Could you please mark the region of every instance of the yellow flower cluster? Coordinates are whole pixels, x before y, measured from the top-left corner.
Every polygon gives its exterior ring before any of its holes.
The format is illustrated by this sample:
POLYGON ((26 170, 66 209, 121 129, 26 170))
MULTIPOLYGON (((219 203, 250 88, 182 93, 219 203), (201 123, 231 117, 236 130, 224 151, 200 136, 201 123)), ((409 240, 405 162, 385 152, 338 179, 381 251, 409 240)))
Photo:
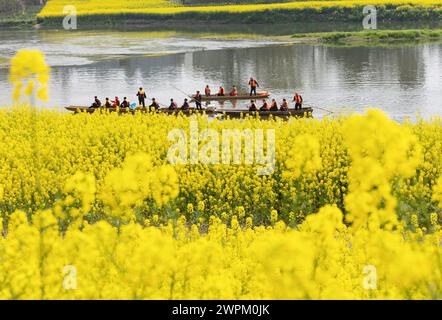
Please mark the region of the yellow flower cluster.
POLYGON ((412 5, 440 7, 442 4, 442 0, 348 0, 326 1, 299 1, 278 3, 260 4, 228 5, 198 6, 183 6, 171 1, 165 0, 146 0, 142 1, 136 0, 117 1, 87 0, 49 0, 47 4, 38 15, 39 18, 63 16, 63 8, 67 5, 71 5, 75 6, 79 15, 110 14, 125 14, 129 13, 152 14, 164 15, 165 14, 177 14, 191 12, 212 12, 216 13, 225 12, 255 12, 275 10, 300 10, 307 9, 320 10, 333 7, 350 8, 358 6, 371 5, 387 5, 401 6, 412 5))
POLYGON ((10 76, 10 81, 14 86, 13 99, 17 102, 22 94, 23 87, 25 87, 24 92, 26 96, 31 97, 31 103, 36 103, 33 101, 33 96, 37 91, 37 97, 41 100, 45 101, 48 99, 47 94, 47 83, 49 79, 49 66, 46 64, 44 55, 38 50, 30 50, 24 49, 18 51, 16 55, 11 59, 10 76), (38 84, 39 88, 35 91, 38 84))
POLYGON ((0 109, 0 210, 4 236, 0 238, 0 298, 15 299, 37 298, 146 299, 241 299, 366 298, 379 299, 442 298, 441 247, 442 233, 439 219, 442 208, 442 121, 438 118, 400 124, 392 121, 381 111, 369 110, 363 115, 325 119, 262 120, 253 118, 226 120, 209 120, 205 115, 196 115, 192 118, 159 114, 131 114, 101 113, 72 115, 49 110, 34 110, 28 106, 0 109), (176 142, 168 140, 168 133, 179 128, 189 135, 192 121, 197 121, 199 130, 248 129, 275 129, 275 171, 267 176, 257 175, 256 165, 240 164, 188 164, 170 165, 167 158, 169 147, 176 142))
POLYGON ((335 204, 345 212, 347 222, 366 226, 366 217, 374 214, 378 216, 380 224, 396 225, 396 214, 400 220, 410 222, 411 214, 418 214, 422 227, 431 227, 430 214, 439 210, 441 183, 436 184, 441 172, 442 142, 442 128, 440 119, 399 124, 392 121, 380 111, 369 111, 367 115, 324 120, 304 119, 285 121, 278 119, 267 121, 249 118, 244 120, 210 121, 204 116, 195 116, 200 132, 208 128, 220 132, 224 129, 274 129, 276 134, 275 169, 272 175, 258 176, 256 168, 260 165, 191 164, 169 165, 168 150, 176 142, 168 140, 168 133, 176 129, 182 129, 190 135, 190 120, 186 117, 169 117, 163 114, 136 115, 98 114, 91 115, 81 114, 75 116, 47 110, 34 112, 30 108, 12 108, 0 110, 0 208, 5 217, 19 208, 29 213, 58 204, 65 208, 75 205, 74 216, 93 220, 98 217, 120 218, 124 221, 135 219, 151 219, 155 214, 161 219, 176 218, 183 213, 193 224, 202 219, 206 222, 211 215, 219 216, 226 224, 235 215, 243 225, 249 216, 254 224, 271 223, 271 209, 277 210, 279 219, 294 225, 302 221, 306 215, 316 212, 326 204, 335 204))
POLYGON ((82 230, 73 228, 60 235, 58 225, 50 210, 37 212, 32 218, 32 223, 28 223, 25 212, 16 211, 10 218, 7 236, 0 241, 0 299, 381 299, 441 299, 442 295, 440 232, 417 239, 412 232, 373 230, 369 233, 357 233, 343 224, 341 210, 327 205, 316 214, 308 217, 298 230, 290 229, 281 221, 270 227, 240 228, 234 218, 229 226, 212 216, 207 231, 200 232, 197 226, 188 226, 184 217, 159 226, 141 225, 133 222, 117 228, 106 222, 85 225, 82 230), (375 274, 365 274, 367 266, 375 269, 375 274))
POLYGON ((352 162, 349 172, 349 193, 346 198, 346 208, 349 212, 348 219, 355 227, 376 228, 380 225, 392 229, 397 223, 395 208, 397 204, 396 198, 391 193, 391 182, 393 178, 407 178, 413 176, 421 160, 421 150, 416 137, 412 133, 410 128, 401 126, 397 123, 390 121, 386 115, 378 110, 369 110, 366 116, 354 115, 350 117, 343 126, 343 134, 352 162), (375 222, 376 226, 368 225, 375 222))

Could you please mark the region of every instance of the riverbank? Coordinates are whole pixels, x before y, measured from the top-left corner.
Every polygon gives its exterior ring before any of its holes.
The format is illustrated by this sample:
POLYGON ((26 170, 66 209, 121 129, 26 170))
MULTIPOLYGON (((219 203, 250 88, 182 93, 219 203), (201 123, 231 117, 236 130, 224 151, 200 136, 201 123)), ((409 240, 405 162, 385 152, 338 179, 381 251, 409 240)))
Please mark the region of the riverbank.
POLYGON ((295 34, 290 37, 297 43, 313 43, 336 44, 340 44, 344 45, 353 44, 388 44, 400 42, 434 42, 442 40, 442 29, 438 29, 434 30, 367 30, 355 32, 335 32, 313 33, 295 34))
MULTIPOLYGON (((122 4, 109 7, 101 5, 95 1, 71 1, 77 11, 78 22, 82 25, 118 25, 150 23, 154 21, 163 21, 168 22, 183 21, 236 23, 272 23, 284 21, 360 21, 364 18, 363 9, 366 5, 376 6, 378 21, 440 21, 442 17, 442 0, 374 0, 370 1, 358 0, 328 1, 303 1, 284 3, 211 6, 183 6, 179 5, 158 7, 128 1, 122 4)), ((65 1, 51 0, 37 16, 38 21, 47 25, 60 24, 65 15, 63 11, 65 1)))
POLYGON ((12 13, 8 14, 4 13, 0 13, 0 28, 6 28, 29 27, 37 25, 37 14, 42 11, 43 6, 36 5, 34 6, 29 6, 25 7, 25 11, 18 13, 12 13))

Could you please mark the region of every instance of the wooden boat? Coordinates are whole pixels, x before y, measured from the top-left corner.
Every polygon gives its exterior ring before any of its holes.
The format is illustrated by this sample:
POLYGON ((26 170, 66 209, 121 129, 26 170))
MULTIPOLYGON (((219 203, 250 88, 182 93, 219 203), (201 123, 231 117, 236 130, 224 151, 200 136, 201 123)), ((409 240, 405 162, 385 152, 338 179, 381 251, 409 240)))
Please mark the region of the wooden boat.
MULTIPOLYGON (((136 113, 137 111, 142 112, 163 113, 171 115, 177 115, 181 114, 185 115, 200 114, 204 113, 211 116, 219 116, 227 118, 244 118, 248 116, 253 117, 267 118, 272 117, 288 118, 289 117, 311 117, 313 112, 313 108, 304 108, 296 110, 291 108, 287 111, 259 111, 237 110, 225 110, 207 109, 199 110, 192 108, 184 111, 179 109, 178 110, 162 109, 149 111, 148 109, 138 108, 134 109, 124 108, 119 108, 118 113, 136 113)), ((70 106, 65 108, 70 112, 79 113, 84 112, 88 113, 101 112, 117 112, 117 109, 113 108, 108 109, 104 108, 96 108, 81 106, 70 106)))
POLYGON ((166 108, 162 108, 157 110, 150 110, 147 108, 133 108, 135 109, 127 108, 103 108, 105 107, 100 108, 96 108, 84 106, 69 106, 64 108, 67 110, 76 113, 89 113, 100 112, 104 113, 109 112, 130 113, 142 112, 163 113, 172 115, 176 115, 180 114, 189 115, 197 113, 205 113, 209 115, 212 115, 218 112, 212 108, 207 108, 202 110, 198 110, 194 108, 191 108, 187 110, 183 110, 179 109, 175 110, 171 110, 166 108))
POLYGON ((312 117, 313 112, 313 108, 302 108, 297 110, 293 109, 289 109, 288 111, 264 111, 230 110, 218 110, 217 113, 218 115, 222 115, 227 118, 234 118, 257 117, 265 119, 271 117, 287 118, 292 117, 312 117))
MULTIPOLYGON (((239 96, 231 96, 227 95, 223 96, 212 95, 208 96, 202 95, 202 101, 224 101, 241 100, 245 100, 262 99, 267 98, 272 94, 269 92, 258 92, 256 96, 255 95, 251 96, 247 94, 237 95, 239 96)), ((192 96, 192 101, 194 101, 195 96, 192 96)))

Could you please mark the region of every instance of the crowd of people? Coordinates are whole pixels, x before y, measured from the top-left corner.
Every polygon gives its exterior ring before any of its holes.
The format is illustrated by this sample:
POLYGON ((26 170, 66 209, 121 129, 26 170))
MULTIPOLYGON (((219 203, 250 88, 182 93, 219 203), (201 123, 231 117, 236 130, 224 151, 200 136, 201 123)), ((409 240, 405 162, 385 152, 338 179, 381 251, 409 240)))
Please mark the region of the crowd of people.
MULTIPOLYGON (((283 99, 280 106, 274 98, 269 105, 266 99, 262 99, 262 106, 258 109, 256 104, 256 100, 251 100, 249 108, 249 111, 289 111, 289 104, 287 99, 283 99)), ((127 97, 124 97, 122 101, 116 96, 113 101, 106 97, 104 104, 103 104, 96 95, 91 106, 93 108, 115 108, 119 107, 124 108, 129 108, 132 106, 127 97)), ((180 108, 173 98, 170 100, 170 104, 166 109, 173 110, 190 110, 190 102, 186 97, 180 108)), ((146 108, 146 101, 147 97, 146 93, 142 87, 140 87, 136 95, 138 102, 138 107, 142 108, 146 108)), ((261 95, 257 91, 259 84, 254 78, 251 77, 248 84, 250 88, 250 96, 257 96, 261 95)), ((192 98, 191 102, 194 102, 197 110, 203 110, 202 105, 203 95, 198 90, 192 98)), ((294 96, 293 101, 295 104, 295 110, 302 109, 303 97, 297 93, 294 96)), ((149 110, 158 110, 160 107, 160 103, 153 97, 149 106, 148 105, 149 110)), ((238 96, 238 90, 234 85, 227 96, 234 97, 238 96)), ((205 97, 213 96, 210 86, 206 85, 204 92, 205 97)), ((221 97, 226 95, 224 87, 220 86, 218 91, 215 96, 221 97)))

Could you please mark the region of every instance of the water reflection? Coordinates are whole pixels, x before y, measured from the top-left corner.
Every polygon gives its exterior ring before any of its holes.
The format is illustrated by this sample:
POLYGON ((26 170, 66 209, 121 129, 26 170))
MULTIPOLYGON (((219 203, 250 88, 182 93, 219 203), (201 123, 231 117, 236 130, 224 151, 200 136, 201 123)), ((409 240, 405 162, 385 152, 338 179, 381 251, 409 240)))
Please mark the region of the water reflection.
MULTIPOLYGON (((234 84, 242 92, 248 92, 247 83, 250 76, 256 77, 261 85, 261 89, 272 92, 272 97, 279 102, 285 97, 291 99, 295 91, 300 92, 304 97, 306 104, 336 111, 345 110, 359 111, 369 106, 382 108, 399 121, 405 116, 415 116, 418 111, 426 115, 440 114, 442 107, 441 100, 442 74, 442 44, 426 44, 413 46, 389 47, 333 47, 309 45, 286 45, 251 48, 232 48, 217 50, 208 50, 161 56, 126 58, 100 61, 92 64, 73 66, 53 66, 50 87, 51 102, 63 107, 70 104, 81 105, 89 105, 94 94, 103 97, 126 96, 134 102, 137 88, 143 85, 150 97, 155 97, 166 105, 172 96, 179 104, 187 96, 174 87, 190 94, 203 89, 206 84, 210 85, 215 92, 221 84, 228 92, 234 84)), ((7 69, 0 69, 0 103, 3 104, 9 100, 11 89, 7 81, 7 69)), ((210 104, 219 108, 245 108, 249 101, 238 101, 233 106, 231 102, 210 104)), ((320 115, 325 113, 316 109, 315 114, 320 115)))

